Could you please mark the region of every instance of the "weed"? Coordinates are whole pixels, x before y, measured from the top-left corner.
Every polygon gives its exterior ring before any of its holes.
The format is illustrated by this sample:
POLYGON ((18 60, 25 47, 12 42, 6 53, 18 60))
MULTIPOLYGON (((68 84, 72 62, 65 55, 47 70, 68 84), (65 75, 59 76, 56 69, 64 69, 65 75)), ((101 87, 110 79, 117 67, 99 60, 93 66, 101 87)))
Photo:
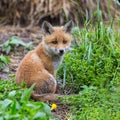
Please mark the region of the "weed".
POLYGON ((71 93, 72 92, 77 93, 81 90, 81 86, 85 85, 90 86, 104 87, 110 87, 110 83, 117 84, 120 82, 119 80, 120 76, 120 59, 119 61, 120 55, 120 49, 117 42, 119 41, 119 39, 120 35, 111 28, 109 27, 104 27, 106 26, 102 23, 104 22, 100 22, 99 26, 97 25, 93 28, 89 28, 89 30, 86 28, 85 28, 81 30, 79 28, 77 29, 73 29, 73 35, 76 36, 77 40, 77 45, 74 46, 74 50, 70 52, 64 57, 64 61, 58 72, 58 75, 60 79, 62 78, 67 88, 72 89, 71 93), (81 41, 79 45, 79 40, 80 42, 82 38, 82 43, 81 41))
POLYGON ((31 42, 29 43, 24 43, 24 42, 20 40, 20 38, 16 36, 11 36, 13 37, 9 38, 9 40, 4 43, 0 45, 1 49, 1 51, 7 53, 5 54, 9 54, 15 47, 22 46, 26 48, 27 49, 32 49, 33 47, 31 42))
POLYGON ((42 102, 35 102, 31 100, 30 99, 30 94, 31 94, 34 87, 34 85, 32 85, 29 89, 25 88, 24 89, 22 84, 22 86, 18 86, 13 80, 0 80, 0 112, 0 119, 3 120, 3 119, 16 120, 34 120, 40 119, 41 120, 49 120, 50 118, 51 113, 50 108, 48 105, 42 102))
MULTIPOLYGON (((103 24, 102 19, 102 14, 99 7, 99 2, 98 4, 96 13, 97 18, 97 22, 94 27, 92 24, 88 24, 92 21, 86 21, 85 24, 85 28, 81 29, 77 27, 73 29, 72 34, 73 32, 73 39, 74 37, 73 45, 74 49, 64 56, 64 61, 58 71, 58 79, 62 80, 64 89, 67 91, 67 94, 73 93, 75 95, 70 95, 63 98, 61 98, 63 103, 66 104, 70 105, 71 114, 70 112, 68 115, 68 119, 71 120, 119 120, 120 118, 120 91, 119 87, 120 83, 120 53, 119 40, 120 36, 119 33, 114 30, 113 18, 111 21, 110 27, 107 27, 103 24)), ((87 19, 87 14, 86 17, 87 19)))
POLYGON ((80 93, 76 95, 72 95, 64 98, 63 101, 64 104, 69 104, 70 106, 71 114, 68 115, 68 118, 71 120, 105 120, 119 120, 120 118, 120 101, 119 103, 120 95, 120 90, 119 88, 108 90, 103 88, 101 89, 96 88, 98 87, 89 86, 91 87, 85 86, 83 86, 83 90, 79 92, 80 93))
POLYGON ((7 66, 9 62, 10 63, 11 62, 9 58, 9 57, 1 55, 0 56, 0 70, 2 70, 4 72, 9 72, 9 67, 7 66))

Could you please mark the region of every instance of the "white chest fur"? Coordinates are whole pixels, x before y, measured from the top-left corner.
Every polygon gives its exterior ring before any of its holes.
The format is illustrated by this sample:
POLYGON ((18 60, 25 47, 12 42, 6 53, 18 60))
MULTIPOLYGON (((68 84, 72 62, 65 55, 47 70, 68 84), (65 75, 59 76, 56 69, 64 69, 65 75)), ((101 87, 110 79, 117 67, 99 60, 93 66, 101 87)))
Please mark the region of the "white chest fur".
POLYGON ((61 65, 63 58, 63 56, 54 56, 53 61, 53 66, 55 71, 57 71, 58 67, 61 65))

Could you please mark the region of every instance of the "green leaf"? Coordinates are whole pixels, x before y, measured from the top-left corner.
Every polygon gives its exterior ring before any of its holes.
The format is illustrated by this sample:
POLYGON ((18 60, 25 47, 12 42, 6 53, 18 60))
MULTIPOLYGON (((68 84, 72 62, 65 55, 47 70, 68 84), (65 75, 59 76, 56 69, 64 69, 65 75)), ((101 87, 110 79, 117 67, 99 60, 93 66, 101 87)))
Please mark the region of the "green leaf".
POLYGON ((32 103, 28 103, 27 105, 26 103, 26 106, 31 108, 34 109, 39 109, 40 107, 40 105, 37 105, 32 103))
POLYGON ((37 112, 33 118, 33 120, 39 120, 37 119, 44 120, 46 119, 46 116, 44 112, 37 112))
POLYGON ((35 85, 34 83, 30 88, 25 90, 22 95, 21 98, 21 102, 23 102, 28 101, 32 92, 35 85))
POLYGON ((6 100, 2 101, 2 104, 1 108, 4 109, 8 107, 13 101, 8 99, 4 99, 6 100))
POLYGON ((9 45, 9 41, 6 41, 3 45, 3 47, 8 47, 9 45))
POLYGON ((4 119, 1 115, 0 120, 4 120, 4 119))
POLYGON ((0 68, 4 67, 3 66, 3 64, 0 60, 0 68))
POLYGON ((11 114, 17 114, 15 113, 19 110, 20 112, 20 107, 21 109, 19 102, 18 103, 15 99, 11 105, 11 109, 10 107, 11 114))
POLYGON ((4 116, 4 120, 20 120, 20 115, 16 113, 17 114, 13 115, 8 114, 4 116))
POLYGON ((5 56, 0 55, 2 56, 0 56, 0 61, 4 63, 10 63, 11 61, 9 57, 5 56))
POLYGON ((48 116, 52 113, 51 112, 50 107, 46 104, 44 102, 43 105, 44 113, 45 111, 48 116))
POLYGON ((16 91, 14 90, 12 91, 8 94, 8 97, 12 98, 13 97, 16 95, 16 91))
POLYGON ((3 72, 4 72, 8 73, 9 71, 9 67, 5 66, 4 65, 3 72))
POLYGON ((11 46, 7 46, 9 47, 4 48, 4 52, 5 50, 7 54, 10 53, 11 49, 11 46))
POLYGON ((14 101, 11 106, 11 112, 12 114, 16 113, 17 108, 16 101, 14 101))
POLYGON ((92 48, 92 43, 90 42, 88 50, 88 62, 92 61, 91 60, 91 56, 92 48))
POLYGON ((32 42, 30 42, 26 44, 25 47, 26 49, 31 50, 34 48, 32 44, 32 42))
POLYGON ((12 45, 20 46, 19 45, 25 46, 26 44, 21 40, 19 40, 21 39, 16 36, 14 36, 9 39, 11 40, 10 43, 12 45))

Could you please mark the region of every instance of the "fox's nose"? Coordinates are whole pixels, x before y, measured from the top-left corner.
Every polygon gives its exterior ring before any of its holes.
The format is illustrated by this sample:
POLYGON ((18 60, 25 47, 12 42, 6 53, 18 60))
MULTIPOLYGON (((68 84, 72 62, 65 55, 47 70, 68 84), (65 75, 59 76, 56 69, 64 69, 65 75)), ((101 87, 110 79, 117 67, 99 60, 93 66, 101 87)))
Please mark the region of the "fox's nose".
POLYGON ((62 54, 64 53, 64 50, 60 49, 62 50, 59 50, 59 53, 62 54))

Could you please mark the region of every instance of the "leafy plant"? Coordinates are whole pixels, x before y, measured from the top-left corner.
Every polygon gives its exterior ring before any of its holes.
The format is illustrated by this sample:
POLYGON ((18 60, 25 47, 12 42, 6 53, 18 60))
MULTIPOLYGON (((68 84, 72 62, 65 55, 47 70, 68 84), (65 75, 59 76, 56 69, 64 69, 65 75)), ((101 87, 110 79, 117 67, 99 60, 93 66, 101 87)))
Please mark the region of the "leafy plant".
POLYGON ((27 49, 32 49, 33 47, 31 42, 29 43, 25 43, 21 40, 20 39, 20 38, 16 36, 12 36, 10 39, 1 45, 0 44, 1 50, 1 51, 7 53, 5 54, 9 54, 15 47, 22 46, 26 48, 27 49))
POLYGON ((30 89, 25 88, 24 89, 22 84, 22 86, 18 86, 15 82, 11 80, 7 81, 3 80, 0 80, 0 112, 0 118, 1 120, 5 119, 10 120, 29 120, 39 120, 37 119, 44 120, 49 120, 50 118, 51 113, 50 108, 48 105, 42 102, 35 102, 31 100, 30 99, 30 94, 31 94, 34 87, 34 85, 29 88, 30 89))
POLYGON ((73 29, 73 35, 77 38, 77 42, 81 41, 82 38, 82 42, 76 46, 75 46, 74 50, 65 55, 64 60, 64 61, 58 72, 58 75, 61 80, 62 78, 65 83, 66 87, 72 92, 77 93, 81 90, 81 86, 85 85, 90 86, 104 87, 109 87, 120 82, 119 77, 120 79, 120 48, 118 44, 120 36, 117 32, 113 31, 113 29, 104 25, 101 21, 99 25, 97 24, 94 28, 90 27, 89 30, 87 28, 81 29, 77 28, 73 29))
POLYGON ((9 58, 9 57, 1 55, 0 56, 0 70, 4 71, 5 72, 9 72, 9 67, 6 65, 11 62, 9 58))
POLYGON ((74 95, 73 95, 63 98, 63 103, 66 104, 70 105, 70 107, 71 113, 67 115, 70 120, 105 120, 119 120, 120 118, 120 89, 118 88, 113 88, 110 90, 109 90, 102 88, 100 89, 96 87, 90 86, 91 87, 85 86, 83 86, 83 90, 78 93, 80 94, 74 95))

